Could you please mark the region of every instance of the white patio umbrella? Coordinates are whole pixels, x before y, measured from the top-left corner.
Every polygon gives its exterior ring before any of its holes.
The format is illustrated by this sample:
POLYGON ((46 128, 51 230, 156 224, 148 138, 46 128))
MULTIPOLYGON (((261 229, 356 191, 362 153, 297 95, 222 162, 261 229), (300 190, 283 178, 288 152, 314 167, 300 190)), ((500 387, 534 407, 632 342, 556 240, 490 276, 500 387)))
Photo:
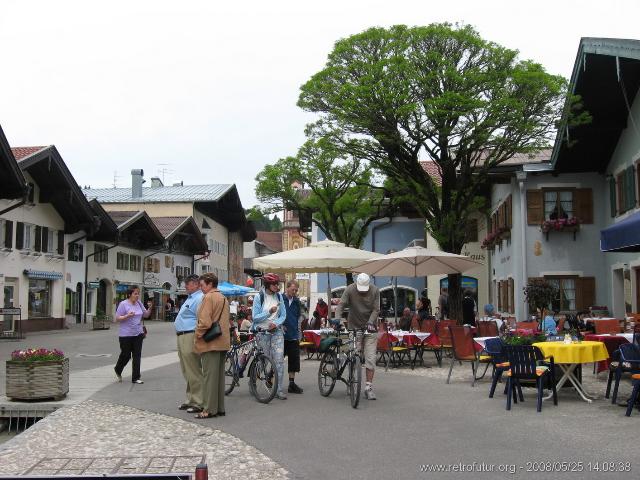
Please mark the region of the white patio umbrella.
MULTIPOLYGON (((253 259, 253 268, 261 271, 279 273, 286 273, 290 272, 301 273, 350 273, 355 265, 359 265, 367 260, 381 256, 381 254, 345 246, 345 244, 329 240, 323 240, 302 248, 291 250, 253 259)), ((331 292, 329 274, 328 279, 328 295, 327 300, 330 304, 331 292)))
POLYGON ((390 276, 419 277, 433 275, 462 273, 482 265, 466 256, 439 251, 426 249, 422 247, 409 247, 404 250, 373 258, 353 268, 352 272, 364 273, 377 276, 390 276))

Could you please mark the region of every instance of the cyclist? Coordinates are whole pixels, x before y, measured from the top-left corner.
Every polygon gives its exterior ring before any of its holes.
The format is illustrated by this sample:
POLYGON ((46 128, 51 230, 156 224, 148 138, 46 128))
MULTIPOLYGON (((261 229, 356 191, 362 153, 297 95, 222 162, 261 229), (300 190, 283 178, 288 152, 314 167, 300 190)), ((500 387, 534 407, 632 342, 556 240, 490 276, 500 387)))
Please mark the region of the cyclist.
POLYGON ((286 317, 286 309, 283 298, 279 291, 279 285, 280 279, 278 275, 273 273, 266 273, 263 277, 263 287, 258 295, 254 297, 252 314, 253 320, 252 327, 254 331, 258 329, 267 330, 269 334, 257 336, 257 340, 264 353, 272 359, 276 366, 279 381, 276 397, 284 401, 287 397, 283 389, 284 381, 284 335, 282 326, 286 317))
POLYGON ((363 345, 364 359, 366 370, 365 397, 369 400, 376 400, 376 396, 373 390, 373 380, 375 368, 377 345, 377 325, 380 301, 379 289, 375 285, 371 285, 369 275, 361 272, 356 278, 355 282, 346 288, 337 307, 335 316, 336 320, 342 318, 342 312, 345 307, 349 307, 348 320, 348 328, 358 330, 357 335, 358 345, 363 345), (366 329, 369 335, 363 335, 362 329, 366 329))

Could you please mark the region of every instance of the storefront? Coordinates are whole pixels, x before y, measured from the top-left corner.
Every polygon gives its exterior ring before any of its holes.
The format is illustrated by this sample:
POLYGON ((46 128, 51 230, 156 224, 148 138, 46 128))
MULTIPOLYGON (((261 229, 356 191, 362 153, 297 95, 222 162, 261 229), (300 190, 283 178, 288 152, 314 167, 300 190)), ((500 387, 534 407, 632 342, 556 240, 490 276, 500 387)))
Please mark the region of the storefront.
POLYGON ((28 291, 28 319, 43 319, 52 317, 52 303, 54 286, 54 282, 61 280, 64 275, 60 272, 54 272, 31 270, 24 270, 24 274, 28 277, 29 286, 28 291))

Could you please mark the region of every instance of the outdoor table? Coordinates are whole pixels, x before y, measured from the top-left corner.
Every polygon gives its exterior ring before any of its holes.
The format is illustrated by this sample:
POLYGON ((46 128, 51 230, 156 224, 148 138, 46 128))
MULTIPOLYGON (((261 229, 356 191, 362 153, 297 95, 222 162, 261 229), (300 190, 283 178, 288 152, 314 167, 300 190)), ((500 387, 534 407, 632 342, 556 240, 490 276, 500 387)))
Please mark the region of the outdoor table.
POLYGON ((584 341, 575 343, 567 344, 563 342, 537 342, 532 345, 538 347, 546 358, 553 356, 555 364, 564 372, 557 384, 557 389, 560 389, 569 380, 580 396, 590 404, 594 398, 586 392, 580 380, 576 377, 574 373, 578 365, 606 360, 608 356, 607 350, 602 342, 594 341, 584 341))
POLYGON ((620 345, 632 342, 633 334, 629 334, 631 339, 626 338, 624 334, 609 335, 605 334, 588 334, 583 338, 588 341, 598 341, 604 343, 609 355, 608 359, 598 362, 597 367, 597 371, 598 373, 609 369, 610 359, 611 355, 614 351, 619 349, 620 345))
POLYGON ((488 337, 476 337, 474 338, 474 342, 482 349, 480 350, 484 350, 486 346, 486 340, 495 338, 499 338, 494 336, 490 336, 488 337))
POLYGON ((416 345, 416 344, 421 345, 424 341, 426 339, 431 336, 431 333, 423 332, 412 332, 399 330, 395 330, 390 332, 391 340, 397 342, 401 342, 405 344, 405 346, 410 347, 416 345))
POLYGON ((334 331, 333 329, 320 329, 316 330, 303 330, 303 334, 305 341, 313 342, 317 348, 319 348, 321 339, 323 334, 325 335, 334 331))

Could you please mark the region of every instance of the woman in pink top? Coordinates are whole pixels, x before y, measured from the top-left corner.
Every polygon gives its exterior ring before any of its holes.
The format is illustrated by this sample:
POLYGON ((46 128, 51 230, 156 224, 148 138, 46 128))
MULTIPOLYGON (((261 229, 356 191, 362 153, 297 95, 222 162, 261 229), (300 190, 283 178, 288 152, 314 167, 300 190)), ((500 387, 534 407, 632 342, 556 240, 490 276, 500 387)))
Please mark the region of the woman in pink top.
POLYGON ((114 369, 118 381, 122 383, 122 372, 131 358, 132 360, 132 383, 140 384, 144 383, 140 378, 140 366, 142 346, 144 337, 142 319, 150 316, 151 310, 145 308, 140 300, 140 291, 138 287, 133 287, 127 290, 127 299, 120 302, 116 311, 116 321, 119 322, 119 341, 121 351, 118 360, 114 369))

